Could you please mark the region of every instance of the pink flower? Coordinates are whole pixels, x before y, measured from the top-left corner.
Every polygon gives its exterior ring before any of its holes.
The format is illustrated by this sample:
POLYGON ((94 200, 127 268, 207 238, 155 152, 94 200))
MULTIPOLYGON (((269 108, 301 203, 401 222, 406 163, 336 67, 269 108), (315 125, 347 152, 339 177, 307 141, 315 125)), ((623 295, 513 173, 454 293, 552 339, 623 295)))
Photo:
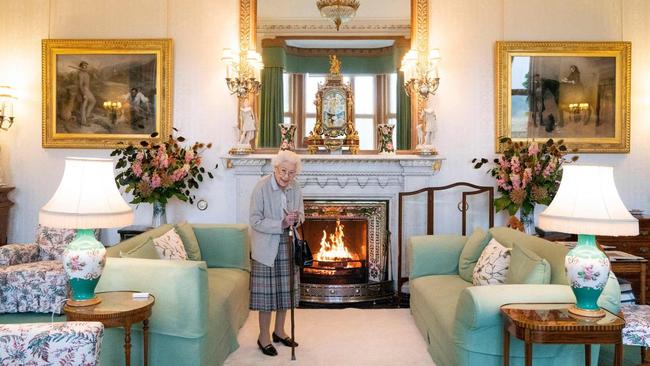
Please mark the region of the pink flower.
POLYGON ((133 164, 132 169, 133 172, 136 177, 140 177, 142 174, 142 167, 140 162, 137 162, 133 164))
POLYGON ((162 182, 162 181, 159 175, 158 174, 154 174, 151 179, 150 185, 152 189, 155 189, 161 186, 162 182))
POLYGON ((143 159, 144 155, 142 151, 141 151, 136 154, 136 160, 140 162, 143 159))
POLYGON ((528 151, 528 155, 535 155, 540 151, 537 143, 533 143, 529 146, 528 151))
POLYGON ((524 188, 531 182, 532 178, 532 169, 530 168, 526 168, 524 171, 522 183, 522 188, 524 188))
POLYGON ((519 175, 517 174, 511 174, 510 177, 511 183, 512 181, 512 186, 514 190, 519 190, 521 187, 521 179, 519 175))
POLYGON ((187 173, 184 169, 180 168, 178 168, 172 173, 171 178, 174 182, 177 182, 181 180, 185 177, 187 173))
POLYGON ((510 165, 514 173, 519 173, 520 171, 520 164, 519 157, 515 155, 515 156, 512 157, 510 161, 510 165))
POLYGON ((545 178, 547 178, 555 171, 556 167, 556 162, 555 160, 551 160, 548 164, 544 170, 542 174, 545 178))
POLYGON ((189 163, 194 157, 194 151, 192 150, 190 150, 186 152, 184 160, 185 163, 189 163))
POLYGON ((500 156, 499 159, 499 164, 501 167, 501 168, 505 170, 506 169, 510 167, 510 165, 509 161, 505 160, 503 156, 500 156))

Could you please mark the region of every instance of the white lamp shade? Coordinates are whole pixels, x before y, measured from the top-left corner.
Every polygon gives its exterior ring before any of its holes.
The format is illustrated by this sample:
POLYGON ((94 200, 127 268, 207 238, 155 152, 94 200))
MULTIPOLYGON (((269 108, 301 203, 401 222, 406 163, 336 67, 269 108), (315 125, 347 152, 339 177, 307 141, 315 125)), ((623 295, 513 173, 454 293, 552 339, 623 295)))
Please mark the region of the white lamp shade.
POLYGON ((549 206, 539 217, 539 225, 541 229, 566 233, 615 236, 634 236, 639 234, 638 220, 631 215, 622 202, 617 191, 614 180, 612 167, 571 165, 563 167, 563 176, 558 192, 549 206))
POLYGON ((39 223, 42 225, 57 228, 88 229, 95 228, 110 228, 128 225, 133 222, 133 209, 125 202, 117 188, 114 178, 113 163, 112 159, 70 158, 66 158, 64 173, 58 188, 49 202, 42 207, 39 213, 39 223))

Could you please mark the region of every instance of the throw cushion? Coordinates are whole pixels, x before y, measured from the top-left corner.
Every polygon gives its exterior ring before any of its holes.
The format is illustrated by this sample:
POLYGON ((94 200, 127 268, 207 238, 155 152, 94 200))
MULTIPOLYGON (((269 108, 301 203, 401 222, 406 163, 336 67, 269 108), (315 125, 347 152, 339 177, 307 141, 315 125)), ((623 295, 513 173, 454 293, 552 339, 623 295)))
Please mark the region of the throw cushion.
POLYGON ((27 312, 42 313, 52 313, 60 314, 68 296, 68 280, 61 260, 52 261, 40 261, 5 267, 0 267, 0 313, 23 313, 27 312))
POLYGON ((153 239, 154 246, 156 249, 161 259, 180 260, 187 260, 188 258, 187 254, 184 247, 181 239, 174 229, 172 229, 167 232, 161 236, 153 239))
POLYGON ((467 241, 463 248, 459 258, 459 276, 468 282, 472 282, 473 273, 477 262, 483 251, 488 243, 492 238, 492 233, 486 233, 482 228, 476 228, 467 241))
POLYGON ((187 254, 189 260, 199 261, 202 259, 199 244, 191 224, 186 223, 177 224, 175 228, 178 234, 181 238, 187 254))
POLYGON ((141 244, 130 250, 126 252, 120 252, 120 257, 125 258, 130 258, 153 259, 161 259, 158 251, 155 246, 153 239, 149 238, 141 244))
POLYGON ((496 239, 491 239, 478 260, 473 273, 472 282, 475 286, 501 284, 505 283, 506 276, 509 268, 510 260, 510 249, 503 246, 496 239))
POLYGON ((520 244, 514 243, 511 253, 510 268, 506 277, 506 283, 513 284, 546 284, 550 283, 551 273, 551 267, 549 262, 545 259, 539 256, 531 250, 526 248, 520 244))
POLYGON ((48 227, 39 225, 37 229, 36 238, 36 243, 39 247, 39 255, 41 261, 54 260, 60 260, 66 246, 75 238, 76 234, 75 229, 61 229, 48 227))

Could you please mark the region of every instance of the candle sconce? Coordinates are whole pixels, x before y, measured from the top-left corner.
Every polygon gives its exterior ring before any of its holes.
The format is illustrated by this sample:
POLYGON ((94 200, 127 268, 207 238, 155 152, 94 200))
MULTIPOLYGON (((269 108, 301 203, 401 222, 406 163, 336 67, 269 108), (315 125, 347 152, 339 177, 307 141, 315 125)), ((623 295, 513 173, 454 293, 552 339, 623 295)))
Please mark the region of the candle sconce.
POLYGON ((123 105, 119 102, 105 101, 103 104, 103 108, 107 110, 112 123, 114 125, 116 124, 117 116, 117 111, 121 109, 123 105))
POLYGON ((2 85, 0 88, 0 129, 6 131, 12 126, 15 120, 14 111, 14 102, 17 98, 14 96, 13 89, 9 86, 2 85))

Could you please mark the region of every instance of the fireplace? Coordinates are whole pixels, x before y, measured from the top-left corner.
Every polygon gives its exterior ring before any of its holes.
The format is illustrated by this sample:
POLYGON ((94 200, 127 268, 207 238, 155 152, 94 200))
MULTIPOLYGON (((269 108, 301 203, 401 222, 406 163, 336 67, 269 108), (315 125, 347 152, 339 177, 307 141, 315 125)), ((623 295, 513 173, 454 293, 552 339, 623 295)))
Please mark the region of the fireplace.
POLYGON ((384 201, 338 201, 304 200, 305 212, 304 235, 314 255, 314 263, 301 269, 301 301, 309 303, 346 303, 374 301, 393 297, 393 283, 389 279, 390 247, 388 225, 388 203, 384 201))

